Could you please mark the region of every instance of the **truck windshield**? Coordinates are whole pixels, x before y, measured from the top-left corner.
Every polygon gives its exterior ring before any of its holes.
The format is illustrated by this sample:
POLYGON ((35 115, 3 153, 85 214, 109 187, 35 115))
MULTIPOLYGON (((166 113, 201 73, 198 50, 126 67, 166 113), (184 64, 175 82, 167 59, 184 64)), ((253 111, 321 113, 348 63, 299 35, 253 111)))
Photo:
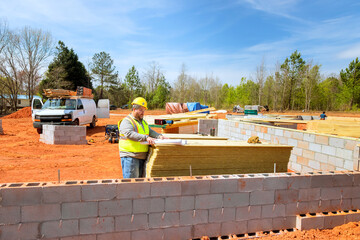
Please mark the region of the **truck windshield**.
POLYGON ((75 110, 76 108, 76 100, 74 99, 48 99, 43 106, 42 109, 58 109, 75 110))

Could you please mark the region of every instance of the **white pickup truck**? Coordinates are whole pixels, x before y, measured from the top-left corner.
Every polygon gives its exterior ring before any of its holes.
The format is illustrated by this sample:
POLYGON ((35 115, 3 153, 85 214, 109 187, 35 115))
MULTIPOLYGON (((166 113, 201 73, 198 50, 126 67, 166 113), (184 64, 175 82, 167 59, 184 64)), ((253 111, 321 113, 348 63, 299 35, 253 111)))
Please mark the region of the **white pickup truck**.
POLYGON ((99 118, 109 118, 110 115, 109 110, 109 99, 100 99, 98 102, 98 106, 96 106, 95 101, 91 98, 86 98, 78 96, 67 96, 65 97, 50 98, 43 104, 41 99, 34 98, 32 102, 32 114, 33 126, 37 129, 38 133, 42 133, 42 126, 47 124, 56 125, 81 125, 90 124, 90 127, 95 127, 96 123, 99 118))

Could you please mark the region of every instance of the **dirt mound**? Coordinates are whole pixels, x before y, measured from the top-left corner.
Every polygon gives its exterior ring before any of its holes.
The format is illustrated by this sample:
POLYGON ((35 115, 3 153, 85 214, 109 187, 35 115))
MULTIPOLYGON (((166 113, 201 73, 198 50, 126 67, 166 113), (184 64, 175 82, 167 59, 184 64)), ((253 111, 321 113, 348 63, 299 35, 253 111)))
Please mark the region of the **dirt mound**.
POLYGON ((31 107, 27 107, 23 108, 17 111, 2 118, 3 119, 8 119, 13 118, 17 119, 20 118, 24 118, 31 117, 31 107))

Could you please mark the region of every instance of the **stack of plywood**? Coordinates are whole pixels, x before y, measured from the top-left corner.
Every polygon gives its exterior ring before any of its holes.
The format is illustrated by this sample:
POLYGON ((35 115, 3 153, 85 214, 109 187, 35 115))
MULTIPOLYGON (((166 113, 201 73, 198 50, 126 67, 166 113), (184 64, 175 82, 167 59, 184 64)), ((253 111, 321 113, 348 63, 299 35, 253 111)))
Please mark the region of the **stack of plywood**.
POLYGON ((312 132, 330 134, 341 136, 344 136, 358 138, 360 137, 360 122, 358 119, 354 118, 330 118, 330 117, 326 120, 317 120, 309 121, 307 124, 307 131, 312 132))
POLYGON ((227 137, 209 136, 205 136, 198 134, 173 134, 167 133, 162 135, 170 139, 176 139, 193 140, 225 140, 229 139, 227 137))
POLYGON ((230 174, 253 173, 257 173, 274 172, 274 163, 276 163, 276 172, 287 172, 288 163, 292 146, 268 144, 249 144, 243 141, 211 140, 187 140, 187 144, 183 146, 175 145, 155 145, 150 151, 146 167, 146 177, 179 176, 190 176, 190 167, 191 165, 192 175, 211 175, 230 174))

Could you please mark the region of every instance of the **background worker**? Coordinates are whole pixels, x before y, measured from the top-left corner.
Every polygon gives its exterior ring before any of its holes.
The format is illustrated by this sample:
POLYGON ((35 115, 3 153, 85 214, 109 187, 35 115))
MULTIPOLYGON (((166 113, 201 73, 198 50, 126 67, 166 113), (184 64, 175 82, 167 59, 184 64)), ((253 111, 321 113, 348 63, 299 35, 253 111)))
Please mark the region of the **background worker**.
POLYGON ((120 137, 119 142, 119 149, 121 161, 122 168, 123 178, 134 178, 143 177, 144 167, 148 152, 150 144, 154 144, 156 138, 165 139, 165 137, 157 133, 149 127, 148 123, 143 119, 145 111, 147 108, 147 103, 145 99, 141 97, 135 98, 132 103, 132 113, 131 113, 121 121, 119 128, 120 137), (149 144, 142 144, 141 142, 146 142, 149 144))
POLYGON ((325 120, 326 116, 327 117, 324 111, 320 116, 320 120, 325 120))

